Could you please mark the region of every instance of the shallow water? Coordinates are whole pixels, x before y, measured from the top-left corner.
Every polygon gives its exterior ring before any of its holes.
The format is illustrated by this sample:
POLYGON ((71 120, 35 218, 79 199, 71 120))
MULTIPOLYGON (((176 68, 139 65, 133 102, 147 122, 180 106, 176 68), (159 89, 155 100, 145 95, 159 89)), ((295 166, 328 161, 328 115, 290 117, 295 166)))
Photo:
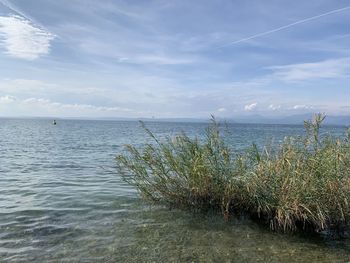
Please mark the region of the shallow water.
MULTIPOLYGON (((124 144, 130 143, 140 147, 149 140, 137 122, 59 120, 55 127, 49 120, 39 119, 0 119, 0 262, 214 262, 348 262, 350 258, 350 240, 346 238, 339 240, 333 240, 319 236, 286 235, 269 231, 266 227, 257 224, 247 219, 232 218, 229 222, 224 222, 222 216, 214 213, 193 213, 188 211, 172 210, 162 207, 151 207, 141 201, 134 189, 122 181, 116 172, 114 159, 115 155, 121 152, 124 144)), ((303 130, 302 126, 282 125, 236 125, 228 125, 230 145, 238 151, 248 146, 249 142, 256 141, 259 145, 271 141, 278 142, 288 135, 299 135, 303 130)), ((148 127, 160 137, 175 134, 182 130, 192 135, 202 135, 207 124, 173 123, 147 123, 148 127)), ((344 134, 346 128, 338 127, 327 127, 322 131, 337 134, 344 134)))

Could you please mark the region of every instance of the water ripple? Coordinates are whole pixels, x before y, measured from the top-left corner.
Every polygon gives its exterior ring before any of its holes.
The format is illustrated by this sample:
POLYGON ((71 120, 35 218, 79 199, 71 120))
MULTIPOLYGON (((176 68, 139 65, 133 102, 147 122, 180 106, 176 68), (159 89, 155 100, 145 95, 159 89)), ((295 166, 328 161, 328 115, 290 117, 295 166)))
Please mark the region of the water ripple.
MULTIPOLYGON (((161 207, 150 207, 140 202, 136 190, 124 182, 115 172, 114 156, 122 151, 124 144, 130 143, 139 147, 150 141, 137 122, 59 120, 56 126, 51 125, 50 121, 42 119, 30 120, 22 120, 0 119, 0 261, 9 262, 179 262, 192 261, 196 262, 215 261, 219 262, 242 261, 264 261, 268 259, 272 262, 291 261, 310 261, 328 262, 350 260, 348 240, 335 243, 318 240, 309 240, 302 237, 288 237, 267 231, 248 220, 235 220, 226 224, 219 215, 199 215, 183 211, 165 209, 161 207)), ((259 144, 273 137, 277 141, 288 135, 301 134, 302 126, 282 126, 236 125, 231 128, 235 131, 229 139, 232 143, 232 148, 238 150, 247 146, 247 142, 254 140, 259 144)), ((206 124, 166 123, 148 123, 149 128, 154 131, 161 137, 184 130, 192 136, 203 134, 206 124)), ((345 129, 329 127, 329 131, 343 133, 345 129)))

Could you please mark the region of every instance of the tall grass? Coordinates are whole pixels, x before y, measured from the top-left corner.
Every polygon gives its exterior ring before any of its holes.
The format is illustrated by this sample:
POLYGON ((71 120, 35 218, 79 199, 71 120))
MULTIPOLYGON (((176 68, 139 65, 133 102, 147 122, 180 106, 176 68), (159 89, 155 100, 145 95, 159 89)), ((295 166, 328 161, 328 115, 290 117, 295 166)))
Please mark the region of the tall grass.
POLYGON ((161 202, 174 206, 198 208, 220 208, 227 219, 230 213, 241 212, 247 213, 268 221, 272 229, 295 230, 299 227, 311 226, 316 230, 322 230, 337 225, 348 224, 350 217, 350 135, 340 138, 336 138, 329 135, 320 136, 320 126, 325 117, 321 114, 317 114, 311 121, 305 121, 305 135, 295 138, 287 138, 279 146, 259 148, 254 144, 248 149, 242 153, 233 153, 225 143, 218 124, 213 120, 207 129, 204 139, 192 138, 183 133, 177 136, 160 141, 145 127, 146 132, 153 138, 154 143, 148 144, 141 150, 127 144, 125 154, 117 156, 118 168, 128 182, 136 187, 144 198, 152 202, 161 202))

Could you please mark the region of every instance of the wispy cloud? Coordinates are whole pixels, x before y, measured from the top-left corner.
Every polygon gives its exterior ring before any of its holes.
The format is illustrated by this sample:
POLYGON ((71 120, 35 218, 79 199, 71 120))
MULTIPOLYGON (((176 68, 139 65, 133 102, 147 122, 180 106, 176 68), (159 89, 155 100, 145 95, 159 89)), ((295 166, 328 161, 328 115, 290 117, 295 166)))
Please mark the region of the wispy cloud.
MULTIPOLYGON (((121 37, 131 39, 133 40, 128 43, 114 39, 109 42, 104 42, 100 40, 80 38, 76 40, 79 46, 83 52, 102 58, 115 59, 114 63, 116 62, 126 64, 149 65, 177 65, 194 63, 197 59, 195 55, 190 55, 177 52, 177 50, 170 47, 169 40, 158 37, 151 38, 148 36, 141 36, 141 37, 133 32, 121 32, 121 37)), ((91 30, 91 34, 101 34, 98 32, 94 32, 91 30)))
POLYGON ((85 117, 94 116, 115 117, 122 116, 126 113, 133 114, 137 114, 139 113, 131 109, 117 106, 113 107, 99 106, 88 104, 71 103, 67 103, 55 102, 48 99, 42 98, 34 98, 34 97, 22 99, 9 95, 0 96, 0 108, 2 113, 6 113, 9 115, 16 114, 32 116, 55 116, 57 115, 69 117, 80 116, 87 116, 85 117))
POLYGON ((170 56, 166 56, 157 54, 153 55, 146 55, 138 56, 126 57, 122 57, 118 58, 118 61, 122 63, 139 64, 150 64, 167 65, 188 64, 193 62, 193 60, 189 58, 179 58, 170 56))
POLYGON ((47 99, 39 98, 28 98, 23 100, 20 102, 27 104, 34 104, 47 107, 53 107, 66 109, 85 110, 104 111, 108 112, 109 111, 124 112, 128 112, 132 111, 131 109, 119 107, 112 107, 98 106, 87 104, 69 104, 65 103, 53 102, 47 99))
POLYGON ((332 78, 347 77, 350 69, 350 58, 343 58, 339 59, 335 59, 322 61, 318 62, 308 63, 293 64, 281 66, 274 66, 268 68, 274 71, 274 76, 281 80, 288 81, 300 81, 312 79, 319 79, 332 78))
POLYGON ((226 117, 251 114, 282 115, 309 112, 320 108, 337 112, 340 104, 346 106, 350 98, 349 87, 350 57, 348 30, 350 6, 336 9, 344 5, 344 1, 301 1, 287 9, 284 3, 262 3, 258 0, 236 2, 225 0, 219 5, 207 0, 201 2, 201 9, 197 8, 198 3, 190 1, 167 1, 159 0, 148 2, 77 0, 73 1, 65 0, 60 4, 53 0, 41 1, 0 0, 0 88, 1 104, 7 107, 9 114, 14 114, 16 107, 19 115, 27 114, 36 115, 46 111, 63 115, 71 114, 79 115, 140 117, 207 117, 212 113, 226 117), (237 45, 233 48, 221 49, 216 47, 235 40, 247 41, 241 37, 250 36, 249 45, 237 45), (314 109, 304 108, 299 105, 314 105, 314 109), (268 35, 269 42, 264 41, 263 35, 268 35), (119 107, 133 111, 119 111, 119 107), (32 61, 42 56, 46 58, 32 61))
POLYGON ((20 10, 20 9, 13 4, 7 0, 0 0, 0 4, 2 4, 2 5, 10 10, 11 10, 11 12, 16 14, 27 19, 28 20, 32 21, 32 18, 31 18, 20 10))
POLYGON ((49 53, 50 49, 50 44, 51 40, 53 40, 55 36, 46 30, 39 27, 33 24, 28 20, 20 16, 16 15, 12 15, 10 16, 0 16, 0 45, 6 49, 6 53, 11 56, 19 58, 28 60, 32 60, 36 59, 41 56, 49 53))

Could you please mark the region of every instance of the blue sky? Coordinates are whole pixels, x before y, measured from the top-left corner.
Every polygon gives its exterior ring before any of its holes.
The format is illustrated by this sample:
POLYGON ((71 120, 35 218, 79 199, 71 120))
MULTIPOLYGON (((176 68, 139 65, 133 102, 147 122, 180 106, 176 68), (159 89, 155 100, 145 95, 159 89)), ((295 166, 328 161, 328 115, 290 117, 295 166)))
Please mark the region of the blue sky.
POLYGON ((333 115, 350 115, 350 2, 341 0, 314 0, 306 1, 256 0, 242 1, 206 0, 189 1, 167 0, 141 1, 47 0, 0 0, 0 116, 116 117, 183 117, 206 118, 211 114, 227 118, 258 114, 266 116, 281 116, 321 111, 333 115))

